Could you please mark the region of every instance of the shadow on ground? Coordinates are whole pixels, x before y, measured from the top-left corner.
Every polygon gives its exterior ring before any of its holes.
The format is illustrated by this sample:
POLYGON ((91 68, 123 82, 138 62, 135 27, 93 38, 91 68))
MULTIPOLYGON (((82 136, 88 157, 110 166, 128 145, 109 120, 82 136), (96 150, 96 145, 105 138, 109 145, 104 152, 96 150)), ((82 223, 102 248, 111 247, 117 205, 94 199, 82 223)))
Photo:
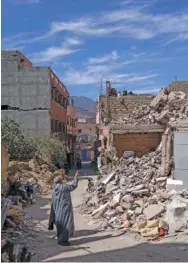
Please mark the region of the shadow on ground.
POLYGON ((48 262, 187 262, 188 258, 188 244, 184 243, 157 244, 142 243, 144 244, 141 244, 126 248, 107 251, 96 253, 90 253, 88 249, 86 255, 79 256, 73 257, 67 257, 61 258, 56 255, 56 259, 51 258, 48 262))
POLYGON ((188 258, 188 244, 184 243, 166 243, 162 244, 152 243, 144 243, 135 245, 135 246, 112 250, 105 251, 96 253, 92 253, 91 243, 97 241, 101 241, 105 239, 110 239, 112 243, 114 242, 111 234, 100 233, 99 231, 95 230, 91 230, 85 229, 76 231, 76 236, 72 239, 70 247, 62 247, 57 244, 57 240, 55 239, 56 233, 55 231, 47 231, 48 223, 47 225, 48 220, 49 204, 50 199, 42 198, 37 205, 29 208, 32 209, 36 209, 35 212, 36 216, 32 223, 32 228, 34 229, 34 233, 38 235, 38 239, 40 243, 38 251, 40 252, 37 258, 39 261, 56 262, 126 262, 161 262, 187 262, 188 258), (46 231, 45 228, 45 224, 43 231, 37 230, 36 221, 34 220, 38 220, 42 222, 46 222, 46 231), (75 254, 83 254, 76 256, 72 257, 70 253, 75 254), (66 258, 68 251, 70 256, 66 258), (43 210, 42 214, 40 210, 43 210), (62 258, 62 252, 64 256, 62 258))
POLYGON ((90 248, 86 244, 96 241, 103 240, 108 238, 112 238, 112 234, 105 234, 103 231, 102 235, 95 235, 101 232, 101 231, 90 229, 92 230, 84 229, 75 231, 75 237, 71 241, 71 247, 63 247, 58 245, 56 237, 56 231, 49 231, 48 228, 49 211, 51 199, 49 198, 42 198, 37 201, 37 203, 28 207, 27 208, 27 214, 34 217, 30 219, 29 228, 33 230, 31 234, 37 241, 37 246, 33 249, 36 254, 37 260, 41 261, 59 254, 63 252, 73 251, 82 249, 86 250, 90 248))

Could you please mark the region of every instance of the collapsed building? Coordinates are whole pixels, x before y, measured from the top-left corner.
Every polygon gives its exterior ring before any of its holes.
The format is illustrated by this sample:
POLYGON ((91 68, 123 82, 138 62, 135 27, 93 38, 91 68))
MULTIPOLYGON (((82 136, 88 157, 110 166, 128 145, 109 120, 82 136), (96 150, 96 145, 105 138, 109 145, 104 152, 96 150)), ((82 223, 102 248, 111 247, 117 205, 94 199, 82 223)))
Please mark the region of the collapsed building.
MULTIPOLYGON (((165 88, 161 89, 157 96, 149 95, 127 95, 126 97, 110 96, 110 83, 107 81, 106 96, 99 97, 98 104, 98 133, 102 148, 107 149, 111 147, 115 147, 119 159, 125 151, 134 151, 138 157, 140 157, 148 153, 153 151, 162 143, 163 155, 162 167, 166 166, 165 162, 169 164, 173 155, 176 160, 177 158, 177 152, 180 157, 180 151, 177 151, 177 140, 178 136, 187 138, 188 118, 188 100, 187 96, 188 88, 186 81, 181 82, 174 81, 165 88), (170 153, 168 157, 166 152, 170 153), (102 106, 100 110, 100 105, 102 106)), ((180 175, 180 180, 184 179, 180 175)), ((187 139, 184 139, 184 144, 187 139)), ((164 170, 168 170, 166 167, 164 170)))
POLYGON ((94 218, 102 218, 101 224, 103 228, 133 228, 143 236, 148 236, 153 237, 160 234, 159 229, 163 228, 163 235, 170 230, 180 231, 188 227, 188 179, 187 175, 188 167, 188 157, 187 153, 188 149, 188 101, 187 92, 181 91, 181 85, 177 86, 177 81, 165 88, 162 88, 155 97, 149 95, 145 96, 133 95, 124 97, 112 96, 108 95, 109 82, 107 86, 107 94, 99 99, 99 104, 103 102, 103 107, 98 112, 98 126, 99 138, 101 142, 100 153, 101 163, 100 174, 93 193, 86 198, 85 207, 83 203, 82 210, 86 207, 94 218), (175 183, 174 179, 178 180, 178 186, 172 190, 167 183, 175 183), (122 112, 119 107, 121 100, 127 101, 126 106, 122 112), (120 111, 119 114, 113 114, 115 108, 120 111), (114 99, 116 107, 111 105, 114 99), (180 226, 176 223, 181 220, 180 226), (177 210, 181 211, 178 216, 177 210), (169 225, 165 223, 169 221, 169 225))

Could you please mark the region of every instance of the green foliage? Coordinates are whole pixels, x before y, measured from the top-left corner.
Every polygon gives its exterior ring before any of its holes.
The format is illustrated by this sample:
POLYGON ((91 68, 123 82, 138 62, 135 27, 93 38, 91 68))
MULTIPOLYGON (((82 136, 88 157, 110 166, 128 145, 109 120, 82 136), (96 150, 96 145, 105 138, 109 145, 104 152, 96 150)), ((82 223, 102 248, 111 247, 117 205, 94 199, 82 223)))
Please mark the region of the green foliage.
POLYGON ((32 159, 39 159, 47 163, 58 162, 62 165, 66 158, 66 148, 64 144, 57 138, 53 136, 41 134, 34 135, 32 134, 27 134, 22 131, 19 126, 16 122, 7 118, 3 118, 1 122, 1 129, 2 143, 6 144, 6 145, 10 160, 19 160, 26 161, 32 159))

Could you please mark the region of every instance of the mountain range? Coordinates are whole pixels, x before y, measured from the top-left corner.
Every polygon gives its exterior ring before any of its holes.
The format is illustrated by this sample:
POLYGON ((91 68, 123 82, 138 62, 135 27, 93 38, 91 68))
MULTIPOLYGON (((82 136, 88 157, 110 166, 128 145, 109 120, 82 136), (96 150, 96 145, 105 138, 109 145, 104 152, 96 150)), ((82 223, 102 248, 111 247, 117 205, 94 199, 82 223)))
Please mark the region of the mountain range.
POLYGON ((75 108, 76 108, 77 117, 81 117, 92 118, 96 116, 96 102, 93 100, 87 97, 83 96, 72 96, 71 98, 73 99, 75 108))

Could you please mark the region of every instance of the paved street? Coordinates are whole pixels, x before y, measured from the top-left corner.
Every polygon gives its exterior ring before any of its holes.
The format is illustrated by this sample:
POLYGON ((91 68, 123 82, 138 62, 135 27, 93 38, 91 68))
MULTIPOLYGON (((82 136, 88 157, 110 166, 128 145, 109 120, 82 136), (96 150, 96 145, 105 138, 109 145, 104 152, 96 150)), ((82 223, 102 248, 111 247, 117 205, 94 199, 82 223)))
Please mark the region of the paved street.
MULTIPOLYGON (((137 262, 147 261, 186 262, 188 257, 188 247, 187 243, 172 243, 172 240, 168 239, 164 239, 165 243, 157 242, 159 243, 142 243, 136 242, 134 238, 131 234, 115 235, 111 232, 101 232, 97 230, 95 225, 87 218, 75 211, 75 215, 76 237, 72 239, 72 243, 71 247, 62 247, 58 245, 55 236, 55 231, 51 232, 47 231, 50 205, 50 196, 46 196, 40 199, 35 205, 28 207, 27 212, 33 219, 30 227, 34 230, 36 245, 35 251, 36 253, 35 259, 39 261, 63 262, 72 261, 93 262, 98 261, 107 262, 111 261, 116 262, 124 261, 137 262)), ((83 194, 87 186, 87 180, 80 180, 79 186, 72 194, 73 203, 75 208, 82 202, 83 194)))

